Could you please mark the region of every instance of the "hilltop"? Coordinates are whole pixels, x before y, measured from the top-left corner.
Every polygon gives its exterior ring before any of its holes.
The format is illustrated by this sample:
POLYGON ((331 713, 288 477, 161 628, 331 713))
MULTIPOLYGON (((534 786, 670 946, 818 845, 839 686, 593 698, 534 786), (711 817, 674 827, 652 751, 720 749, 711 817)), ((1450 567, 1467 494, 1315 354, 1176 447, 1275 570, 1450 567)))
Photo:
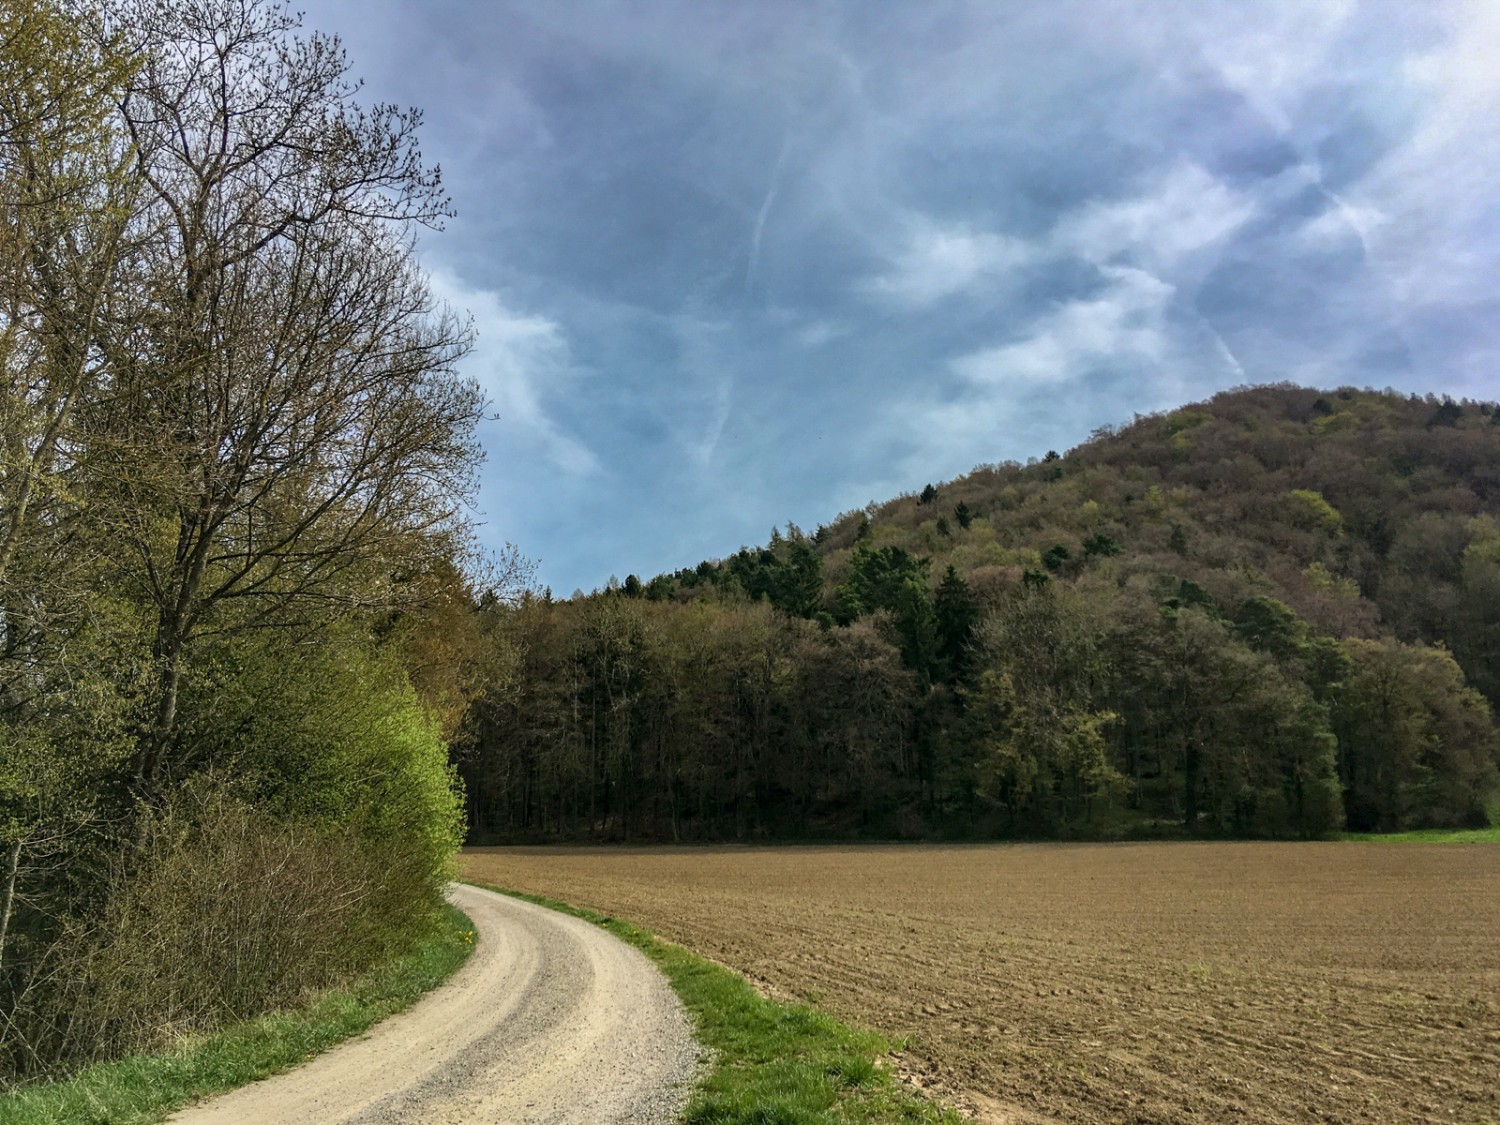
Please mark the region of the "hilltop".
MULTIPOLYGON (((895 549, 928 561, 927 571, 940 576, 949 565, 988 603, 1031 572, 1066 582, 1102 571, 1115 581, 1172 576, 1197 584, 1223 605, 1266 593, 1288 604, 1315 627, 1333 635, 1380 636, 1448 645, 1493 702, 1500 701, 1500 684, 1493 656, 1500 633, 1500 590, 1485 584, 1500 553, 1500 406, 1342 388, 1329 393, 1285 385, 1232 391, 1163 415, 1138 416, 1128 425, 1098 429, 1089 441, 1061 456, 1052 451, 1028 463, 983 464, 966 476, 843 515, 807 537, 823 564, 820 608, 839 615, 838 587, 852 574, 856 554, 895 549)), ((739 589, 796 613, 806 606, 785 576, 797 569, 803 536, 793 527, 762 546, 655 579, 641 590, 649 598, 692 599, 708 586, 739 589)))
POLYGON ((1500 694, 1500 409, 1491 403, 1281 385, 1237 390, 1162 415, 1140 416, 1065 453, 990 466, 842 516, 807 535, 793 526, 731 556, 567 602, 536 599, 493 623, 519 654, 504 687, 476 710, 467 765, 474 825, 491 835, 1086 834, 1182 832, 1278 835, 1484 823, 1497 784, 1493 706, 1500 694))

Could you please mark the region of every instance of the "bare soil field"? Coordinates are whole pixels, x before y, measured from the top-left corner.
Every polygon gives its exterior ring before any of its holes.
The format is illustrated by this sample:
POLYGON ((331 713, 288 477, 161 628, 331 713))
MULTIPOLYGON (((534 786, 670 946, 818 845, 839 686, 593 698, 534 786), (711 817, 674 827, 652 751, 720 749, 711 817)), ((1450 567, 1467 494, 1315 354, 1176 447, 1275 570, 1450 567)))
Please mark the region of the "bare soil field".
POLYGON ((657 849, 474 849, 460 859, 463 876, 613 913, 740 971, 772 995, 810 1000, 835 1014, 911 1041, 900 1062, 913 1078, 986 1123, 1500 1123, 1500 846, 1215 843, 1207 844, 923 846, 657 849))

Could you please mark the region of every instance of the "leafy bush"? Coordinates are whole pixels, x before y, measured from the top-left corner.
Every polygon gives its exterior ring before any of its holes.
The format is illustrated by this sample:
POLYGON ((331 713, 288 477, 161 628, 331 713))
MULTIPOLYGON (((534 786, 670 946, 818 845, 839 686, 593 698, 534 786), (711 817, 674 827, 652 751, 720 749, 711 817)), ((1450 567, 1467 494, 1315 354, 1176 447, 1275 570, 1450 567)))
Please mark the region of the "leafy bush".
POLYGON ((434 903, 449 874, 449 862, 462 837, 462 806, 439 727, 423 710, 400 668, 352 631, 330 630, 317 639, 292 643, 275 636, 239 644, 185 691, 193 718, 184 734, 196 744, 205 768, 237 777, 246 799, 271 816, 333 832, 351 832, 376 848, 398 846, 425 864, 434 903))
POLYGON ((190 718, 181 725, 182 757, 197 767, 161 806, 121 817, 111 860, 94 850, 92 887, 27 947, 32 959, 11 999, 0 1043, 14 1074, 40 1073, 166 1045, 179 1035, 207 1033, 222 1023, 289 1006, 406 950, 436 923, 462 827, 461 803, 437 723, 425 713, 398 666, 354 631, 329 630, 318 638, 294 643, 275 636, 223 646, 183 688, 190 718))
POLYGON ((251 806, 225 786, 203 779, 182 789, 167 807, 140 822, 138 845, 112 869, 103 912, 90 922, 76 922, 52 951, 46 987, 17 1013, 27 1043, 39 1058, 80 1063, 169 1046, 181 1036, 208 1033, 223 1023, 294 1005, 370 969, 422 937, 439 916, 430 891, 430 871, 421 850, 389 845, 375 849, 352 832, 278 820, 251 806))

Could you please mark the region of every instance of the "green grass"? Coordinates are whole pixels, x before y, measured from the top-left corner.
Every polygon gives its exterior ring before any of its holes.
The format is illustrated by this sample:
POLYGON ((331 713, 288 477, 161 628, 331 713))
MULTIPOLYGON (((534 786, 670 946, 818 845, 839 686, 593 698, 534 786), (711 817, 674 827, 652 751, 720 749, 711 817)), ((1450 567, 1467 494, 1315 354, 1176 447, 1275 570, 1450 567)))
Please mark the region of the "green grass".
POLYGON ((166 1053, 131 1057, 90 1067, 67 1081, 22 1088, 0 1098, 0 1125, 141 1125, 162 1120, 168 1113, 197 1098, 225 1091, 288 1069, 365 1030, 384 1017, 405 1008, 453 973, 467 957, 474 941, 472 923, 462 912, 447 906, 439 930, 408 953, 344 989, 327 993, 302 1010, 275 1013, 231 1026, 166 1053))
POLYGON ((1470 844, 1479 843, 1500 844, 1500 825, 1481 829, 1455 829, 1449 830, 1433 829, 1384 834, 1344 833, 1339 837, 1346 841, 1401 844, 1406 843, 1470 844))
POLYGON ((881 1061, 893 1047, 891 1042, 877 1033, 852 1028, 811 1007, 778 1003, 758 995, 742 977, 626 922, 536 896, 490 887, 497 891, 593 922, 646 954, 660 968, 678 994, 695 1025, 698 1040, 712 1055, 683 1118, 685 1125, 812 1125, 816 1123, 891 1122, 959 1125, 960 1118, 909 1091, 881 1061))
MULTIPOLYGON (((961 1119, 910 1092, 881 1061, 893 1044, 880 1034, 852 1028, 809 1006, 783 1004, 761 997, 740 976, 624 922, 534 896, 514 896, 594 922, 643 952, 662 969, 694 1021, 698 1039, 712 1054, 684 1116, 685 1125, 813 1125, 817 1123, 898 1122, 913 1125, 958 1125, 961 1119)), ((406 1007, 453 972, 469 953, 473 931, 468 918, 450 907, 441 932, 412 953, 347 989, 323 996, 305 1010, 270 1015, 229 1028, 165 1054, 135 1057, 89 1068, 68 1081, 31 1087, 0 1097, 0 1125, 141 1125, 158 1121, 183 1104, 283 1071, 366 1029, 385 1016, 406 1007)))
POLYGON ((1386 843, 1430 843, 1457 844, 1500 843, 1500 796, 1487 806, 1486 811, 1491 827, 1476 829, 1433 829, 1384 834, 1364 833, 1341 833, 1340 840, 1386 843))

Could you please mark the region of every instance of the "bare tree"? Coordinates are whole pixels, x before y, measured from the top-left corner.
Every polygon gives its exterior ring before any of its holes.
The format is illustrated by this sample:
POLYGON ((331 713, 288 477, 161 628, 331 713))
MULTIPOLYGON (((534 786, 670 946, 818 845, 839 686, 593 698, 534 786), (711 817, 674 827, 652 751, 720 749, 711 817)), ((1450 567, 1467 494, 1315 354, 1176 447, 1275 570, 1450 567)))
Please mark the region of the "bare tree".
POLYGON ((130 284, 115 291, 97 339, 112 378, 88 412, 87 440, 99 464, 97 505, 119 546, 122 577, 154 611, 155 702, 134 763, 137 787, 148 793, 174 772, 169 756, 186 653, 197 636, 304 620, 331 607, 400 602, 403 570, 454 548, 478 453, 472 434, 483 404, 476 385, 453 370, 471 342, 467 326, 435 304, 411 251, 414 228, 439 223, 449 212, 437 170, 423 164, 415 137, 420 114, 387 106, 360 108, 337 39, 296 35, 297 20, 279 4, 254 0, 140 0, 115 7, 113 25, 139 41, 144 61, 120 108, 146 192, 137 216, 130 284))

